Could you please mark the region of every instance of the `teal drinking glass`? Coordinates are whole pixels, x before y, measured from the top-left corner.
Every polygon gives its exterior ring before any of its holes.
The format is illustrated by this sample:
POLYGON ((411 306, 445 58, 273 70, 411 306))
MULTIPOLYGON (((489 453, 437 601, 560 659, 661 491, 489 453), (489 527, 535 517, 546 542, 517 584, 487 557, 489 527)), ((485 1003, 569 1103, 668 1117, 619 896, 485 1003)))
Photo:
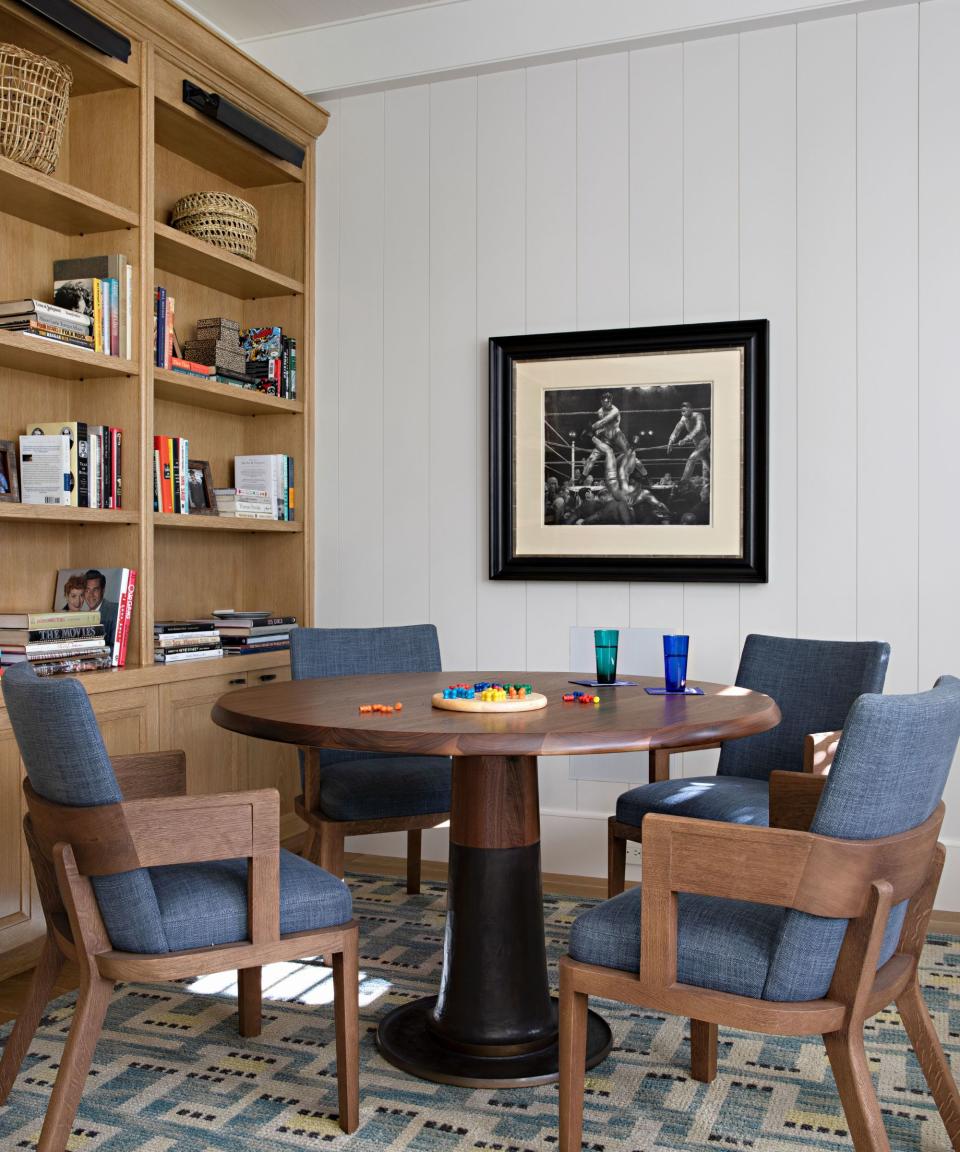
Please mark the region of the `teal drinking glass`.
POLYGON ((599 629, 594 631, 596 660, 596 677, 599 682, 605 684, 613 683, 616 679, 618 643, 619 630, 599 629))
POLYGON ((689 639, 688 635, 663 635, 665 689, 669 692, 684 692, 686 687, 687 663, 689 639))

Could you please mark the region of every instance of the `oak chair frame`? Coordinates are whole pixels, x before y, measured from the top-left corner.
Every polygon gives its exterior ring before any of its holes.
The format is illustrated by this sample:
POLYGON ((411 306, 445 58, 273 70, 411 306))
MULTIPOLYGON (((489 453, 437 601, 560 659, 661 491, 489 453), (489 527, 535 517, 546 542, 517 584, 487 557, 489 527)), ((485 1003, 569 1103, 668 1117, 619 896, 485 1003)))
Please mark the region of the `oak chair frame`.
POLYGON ((344 872, 344 841, 347 836, 407 831, 406 878, 406 893, 414 896, 421 891, 422 830, 443 824, 450 819, 450 811, 417 815, 376 818, 365 820, 334 820, 324 814, 321 808, 320 793, 321 767, 318 748, 301 747, 304 760, 304 793, 296 798, 294 804, 296 813, 307 826, 307 837, 303 852, 304 857, 342 879, 344 872))
POLYGON ((279 794, 271 789, 216 795, 186 796, 186 760, 183 751, 164 751, 111 758, 123 799, 119 804, 82 808, 57 805, 40 797, 25 779, 23 787, 29 809, 23 826, 46 920, 46 937, 27 997, 0 1059, 0 1105, 8 1097, 65 960, 74 960, 80 968, 80 987, 74 1015, 38 1143, 38 1152, 64 1152, 115 983, 171 980, 237 969, 240 1036, 259 1036, 262 1022, 261 966, 320 954, 331 957, 333 971, 339 1123, 344 1132, 353 1132, 359 1124, 358 930, 354 920, 327 929, 279 934, 279 794), (161 954, 127 953, 113 948, 89 878, 140 868, 242 858, 249 860, 247 941, 161 954))
POLYGON ((955 1151, 960 1152, 960 1096, 922 996, 917 968, 946 853, 937 840, 944 813, 943 803, 920 827, 898 835, 870 841, 839 840, 807 832, 826 778, 793 772, 771 774, 771 828, 653 814, 644 818, 644 866, 639 974, 563 959, 560 963, 560 1152, 580 1152, 583 1115, 585 1034, 589 994, 691 1018, 691 1070, 694 1079, 709 1084, 717 1073, 716 1046, 718 1024, 778 1036, 822 1035, 856 1152, 890 1152, 864 1048, 863 1022, 894 1000, 955 1151), (773 1002, 686 985, 677 980, 677 893, 686 892, 792 908, 818 916, 848 919, 849 924, 826 998, 800 1002, 773 1002), (909 904, 895 953, 878 971, 877 964, 889 911, 905 899, 909 904), (717 870, 716 860, 724 859, 728 866, 717 870))

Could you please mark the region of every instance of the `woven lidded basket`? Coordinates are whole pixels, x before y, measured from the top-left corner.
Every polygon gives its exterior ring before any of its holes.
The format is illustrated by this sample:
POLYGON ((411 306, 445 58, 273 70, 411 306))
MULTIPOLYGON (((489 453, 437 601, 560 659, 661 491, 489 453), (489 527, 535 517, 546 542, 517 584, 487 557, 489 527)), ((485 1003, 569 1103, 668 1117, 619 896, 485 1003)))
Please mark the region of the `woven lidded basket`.
POLYGON ((221 192, 201 192, 182 197, 174 206, 171 215, 171 226, 192 236, 228 250, 235 254, 251 260, 255 259, 259 221, 257 209, 251 204, 237 197, 221 192))
POLYGON ((21 163, 47 174, 53 173, 57 165, 68 108, 69 92, 74 78, 70 68, 63 64, 9 43, 0 43, 0 155, 21 163))

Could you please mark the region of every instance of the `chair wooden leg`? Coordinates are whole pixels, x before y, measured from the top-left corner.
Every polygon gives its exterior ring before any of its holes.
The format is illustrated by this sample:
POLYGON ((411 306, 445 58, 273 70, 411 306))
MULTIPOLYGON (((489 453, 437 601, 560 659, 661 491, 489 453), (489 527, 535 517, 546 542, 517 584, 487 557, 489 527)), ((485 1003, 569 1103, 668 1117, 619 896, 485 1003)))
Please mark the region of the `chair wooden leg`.
POLYGON ((357 932, 354 930, 347 935, 343 950, 332 955, 334 980, 337 1078, 339 1107, 339 1125, 344 1132, 353 1133, 359 1125, 359 1034, 358 1001, 359 997, 358 942, 357 932))
POLYGON ((260 966, 238 970, 238 981, 239 1033, 241 1037, 249 1038, 259 1036, 262 1028, 262 971, 260 966))
POLYGON ((890 1152, 890 1147, 866 1056, 861 1022, 852 1028, 824 1035, 823 1038, 856 1152, 890 1152))
POLYGON ((113 982, 94 974, 82 982, 73 1019, 37 1146, 37 1152, 64 1152, 75 1118, 93 1055, 114 986, 113 982))
POLYGON ((559 1152, 580 1152, 582 1138, 587 1026, 588 998, 586 994, 573 991, 561 970, 559 1005, 559 1152))
POLYGON ((303 853, 304 857, 334 875, 342 878, 344 874, 344 837, 334 822, 318 822, 310 825, 303 853))
POLYGON ((718 1026, 714 1023, 690 1019, 691 1039, 691 1074, 694 1079, 703 1083, 710 1083, 716 1078, 717 1070, 718 1026))
POLYGON ((64 958, 52 936, 48 935, 33 975, 27 997, 5 1046, 0 1064, 0 1105, 4 1104, 13 1086, 47 1004, 51 999, 55 983, 64 963, 64 958))
POLYGON ((422 835, 422 829, 412 829, 407 831, 406 893, 412 895, 419 894, 421 881, 422 835))
POLYGON ((608 899, 618 895, 624 891, 625 885, 626 850, 627 841, 615 835, 613 827, 615 817, 611 818, 608 825, 608 899))
POLYGON ((954 1152, 960 1152, 960 1094, 926 1006, 919 984, 915 978, 907 986, 896 1001, 897 1008, 946 1129, 954 1152))

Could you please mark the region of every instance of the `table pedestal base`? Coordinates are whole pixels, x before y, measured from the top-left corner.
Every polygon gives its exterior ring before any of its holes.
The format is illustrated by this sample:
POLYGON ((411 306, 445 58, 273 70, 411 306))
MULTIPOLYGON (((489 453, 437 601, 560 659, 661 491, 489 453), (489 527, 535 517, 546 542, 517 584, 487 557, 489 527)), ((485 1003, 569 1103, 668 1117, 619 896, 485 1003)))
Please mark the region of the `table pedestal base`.
MULTIPOLYGON (((438 998, 426 997, 393 1010, 379 1024, 376 1040, 378 1049, 388 1062, 404 1071, 430 1081, 468 1087, 516 1087, 554 1082, 558 1079, 558 1043, 554 1040, 536 1051, 519 1054, 479 1055, 457 1050, 440 1038, 429 1023, 438 998)), ((602 1018, 592 1011, 588 1015, 586 1068, 590 1069, 603 1060, 610 1050, 612 1042, 610 1028, 602 1018)))

